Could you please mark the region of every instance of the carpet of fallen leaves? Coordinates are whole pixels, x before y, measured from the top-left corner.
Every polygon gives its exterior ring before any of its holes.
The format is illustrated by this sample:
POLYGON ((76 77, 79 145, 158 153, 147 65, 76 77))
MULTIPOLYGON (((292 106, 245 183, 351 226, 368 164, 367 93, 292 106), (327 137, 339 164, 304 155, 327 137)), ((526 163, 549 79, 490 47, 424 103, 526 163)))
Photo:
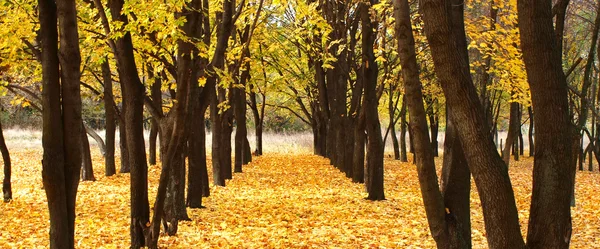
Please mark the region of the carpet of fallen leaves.
MULTIPOLYGON (((244 167, 244 173, 234 175, 234 179, 227 182, 227 187, 211 187, 211 197, 204 199, 205 209, 187 209, 192 221, 181 223, 177 237, 162 236, 159 244, 166 248, 434 248, 434 242, 429 233, 414 165, 386 159, 385 189, 387 200, 379 202, 364 201, 365 194, 362 185, 353 183, 324 159, 307 154, 273 154, 256 157, 250 165, 244 167)), ((93 155, 97 182, 82 182, 79 189, 76 226, 76 248, 127 248, 129 244, 129 176, 124 174, 108 177, 104 177, 103 160, 97 153, 93 155)), ((46 199, 41 180, 41 149, 23 149, 13 152, 13 181, 14 201, 0 204, 0 248, 48 248, 48 219, 46 199)), ((600 236, 600 218, 599 173, 578 172, 576 193, 577 207, 573 208, 573 229, 572 248, 600 248, 597 240, 600 236)), ((532 158, 511 164, 510 172, 516 195, 522 229, 525 234, 529 206, 532 158)), ((472 191, 473 248, 486 248, 485 233, 477 192, 472 191)), ((151 166, 149 174, 151 203, 155 193, 160 166, 151 166)))

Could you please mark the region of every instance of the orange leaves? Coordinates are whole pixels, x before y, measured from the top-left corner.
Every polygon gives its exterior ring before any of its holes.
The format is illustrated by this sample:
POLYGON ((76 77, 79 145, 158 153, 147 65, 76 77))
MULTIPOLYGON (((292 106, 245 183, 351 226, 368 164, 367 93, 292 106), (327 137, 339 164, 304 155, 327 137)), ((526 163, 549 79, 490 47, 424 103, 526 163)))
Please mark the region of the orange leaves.
MULTIPOLYGON (((270 154, 260 157, 255 157, 253 163, 244 167, 244 173, 234 175, 234 179, 229 181, 226 188, 212 186, 211 197, 203 199, 203 204, 208 208, 187 210, 192 221, 180 222, 178 236, 161 236, 159 246, 166 248, 435 248, 428 228, 414 165, 386 159, 385 188, 387 200, 380 202, 365 201, 364 185, 353 183, 324 159, 307 154, 291 154, 270 154)), ((129 243, 129 175, 121 174, 108 178, 103 176, 103 159, 95 152, 94 163, 98 182, 81 182, 77 201, 76 248, 127 248, 129 243)), ((48 248, 48 219, 46 199, 41 182, 40 149, 14 150, 14 201, 0 204, 0 248, 48 248)), ((577 206, 573 210, 573 227, 572 248, 591 248, 600 246, 593 242, 600 236, 600 198, 597 194, 598 173, 578 173, 576 190, 577 206)), ((532 159, 527 159, 511 163, 510 173, 515 192, 523 234, 526 230, 530 200, 532 159)), ((473 185, 472 200, 472 231, 474 248, 486 248, 485 230, 478 196, 473 185)), ((154 197, 157 185, 159 166, 150 166, 150 198, 154 197)))

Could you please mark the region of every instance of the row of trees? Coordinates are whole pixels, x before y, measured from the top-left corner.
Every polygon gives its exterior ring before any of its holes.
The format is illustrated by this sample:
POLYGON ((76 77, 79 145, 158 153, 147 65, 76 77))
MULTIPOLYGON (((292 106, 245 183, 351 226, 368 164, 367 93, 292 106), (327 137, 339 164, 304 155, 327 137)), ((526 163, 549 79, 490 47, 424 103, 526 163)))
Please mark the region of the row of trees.
MULTIPOLYGON (((384 142, 390 135, 396 159, 407 161, 405 137, 408 132, 430 227, 439 248, 470 248, 470 180, 473 175, 482 203, 490 248, 568 248, 571 228, 569 202, 572 197, 576 161, 583 170, 584 155, 598 157, 600 136, 596 107, 597 74, 594 69, 600 5, 594 2, 561 0, 553 6, 550 1, 479 1, 469 2, 432 0, 380 2, 371 1, 211 1, 207 0, 134 2, 90 0, 84 1, 2 0, 0 17, 7 26, 0 49, 3 87, 19 96, 19 102, 43 113, 43 179, 49 201, 51 248, 73 248, 75 202, 82 164, 82 180, 94 180, 86 132, 99 142, 105 158, 105 174, 115 175, 115 129, 120 128, 121 173, 131 173, 131 247, 158 247, 161 223, 169 236, 177 233, 178 221, 188 219, 186 208, 202 208, 202 197, 210 196, 206 154, 205 113, 210 110, 213 184, 222 186, 252 160, 248 138, 246 114, 248 106, 255 125, 255 155, 262 155, 262 133, 266 108, 283 108, 311 127, 314 135, 314 153, 325 157, 355 182, 364 183, 370 200, 385 200, 383 170, 384 142), (521 128, 523 108, 528 106, 530 156, 535 154, 532 205, 526 246, 521 236, 513 193, 507 169, 511 150, 523 145, 521 128), (106 120, 106 136, 104 140, 84 124, 81 113, 81 95, 103 102, 106 120), (148 164, 156 164, 159 153, 162 169, 152 218, 148 198, 148 164), (438 182, 433 158, 438 155, 437 131, 446 123, 441 188, 438 182), (595 16, 590 39, 578 33, 567 33, 565 27, 585 28, 585 21, 573 12, 591 10, 589 17, 595 16), (502 115, 508 115, 508 135, 499 153, 497 147, 502 115), (145 117, 151 117, 150 150, 147 159, 143 130, 145 117), (585 66, 579 66, 581 53, 580 48, 589 46, 585 66), (388 115, 387 132, 381 133, 380 115, 388 115), (592 142, 583 148, 583 136, 592 142), (396 136, 396 125, 400 125, 400 140, 396 136), (588 115, 593 113, 590 132, 588 115)), ((6 148, 0 143, 5 163, 4 198, 10 197, 10 162, 6 148)))

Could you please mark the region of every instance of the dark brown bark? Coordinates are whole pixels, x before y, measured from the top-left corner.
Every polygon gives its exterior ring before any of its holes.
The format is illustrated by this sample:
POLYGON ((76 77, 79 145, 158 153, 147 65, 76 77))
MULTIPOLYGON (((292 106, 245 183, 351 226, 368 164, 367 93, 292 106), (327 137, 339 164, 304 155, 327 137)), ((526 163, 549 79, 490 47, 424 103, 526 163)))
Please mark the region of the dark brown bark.
POLYGON ((534 114, 531 106, 528 107, 529 121, 529 130, 528 134, 529 148, 529 155, 530 157, 534 156, 535 147, 534 140, 534 133, 533 135, 534 129, 534 123, 535 125, 534 118, 534 114))
POLYGON ((106 144, 105 163, 105 176, 111 176, 116 174, 115 155, 115 145, 116 121, 116 111, 114 101, 113 91, 113 87, 110 68, 108 61, 106 61, 101 64, 102 70, 102 74, 104 86, 103 90, 104 94, 105 118, 105 140, 106 144))
POLYGON ((404 95, 403 99, 400 112, 400 128, 401 126, 400 135, 400 161, 403 162, 408 162, 407 157, 406 137, 407 129, 406 112, 407 114, 406 105, 406 98, 404 95))
POLYGON ((3 198, 4 202, 9 202, 12 198, 11 174, 12 169, 11 168, 11 160, 9 151, 4 138, 2 125, 0 122, 0 153, 2 154, 3 164, 4 164, 3 171, 4 175, 2 187, 3 194, 3 198))
POLYGON ((502 153, 503 161, 508 168, 510 161, 511 149, 517 146, 513 146, 517 137, 520 124, 518 119, 519 103, 517 102, 510 102, 510 108, 509 127, 507 136, 504 147, 502 153))
POLYGON ((50 248, 74 248, 75 209, 76 197, 82 160, 81 155, 81 140, 82 130, 80 84, 80 64, 81 60, 78 40, 76 7, 74 1, 64 1, 56 2, 39 0, 38 4, 40 25, 39 39, 41 43, 42 56, 42 81, 43 85, 42 96, 43 109, 42 113, 43 123, 43 132, 42 143, 44 150, 42 165, 42 178, 47 197, 50 217, 50 248), (58 48, 59 32, 60 34, 60 52, 58 48), (59 74, 59 63, 61 69, 59 74))
POLYGON ((188 148, 189 152, 188 161, 189 165, 188 176, 188 187, 186 205, 191 208, 203 208, 202 203, 202 197, 208 197, 210 193, 209 189, 206 156, 206 147, 205 114, 209 103, 208 103, 207 99, 200 99, 202 100, 197 102, 191 120, 190 136, 188 142, 188 148))
MULTIPOLYGON (((121 118, 118 123, 119 129, 119 137, 120 141, 119 141, 121 160, 119 173, 130 173, 129 154, 127 147, 127 142, 126 127, 125 122, 123 118, 121 118)), ((124 105, 121 111, 121 115, 124 117, 125 114, 124 109, 125 111, 125 107, 124 105)))
POLYGON ((551 1, 538 0, 534 1, 528 1, 518 0, 518 19, 524 60, 531 92, 533 109, 536 116, 535 129, 535 156, 533 174, 533 186, 527 240, 528 248, 569 248, 572 225, 569 205, 574 185, 575 168, 571 146, 574 132, 569 115, 568 92, 566 78, 562 70, 561 49, 560 42, 554 32, 563 30, 554 30, 552 20, 551 1))
POLYGON ((85 129, 84 125, 82 123, 81 143, 82 149, 81 147, 82 153, 82 163, 81 180, 84 181, 95 181, 92 160, 89 141, 85 129))
POLYGON ((410 17, 410 8, 407 0, 395 0, 394 5, 394 14, 396 21, 396 33, 398 41, 399 56, 403 70, 403 76, 405 87, 405 98, 410 114, 410 123, 415 150, 415 159, 424 203, 430 229, 438 248, 471 248, 470 235, 469 208, 470 176, 462 154, 460 142, 454 135, 452 123, 447 121, 446 140, 442 184, 442 193, 439 188, 434 159, 434 148, 431 146, 427 124, 427 115, 424 108, 418 65, 416 59, 415 44, 410 17))
POLYGON ((425 26, 425 32, 431 48, 436 74, 440 80, 450 110, 449 114, 452 121, 459 120, 461 122, 454 122, 470 169, 473 175, 480 197, 486 227, 488 244, 490 248, 524 248, 524 243, 521 235, 514 195, 506 167, 497 151, 489 134, 489 130, 483 117, 483 110, 472 81, 470 73, 463 19, 463 2, 446 2, 438 0, 420 0, 420 6, 425 26))
MULTIPOLYGON (((363 63, 363 76, 365 115, 367 138, 367 167, 369 180, 368 195, 367 199, 372 200, 385 200, 383 172, 384 171, 383 162, 384 151, 378 112, 377 83, 378 69, 373 50, 374 41, 376 36, 373 30, 377 25, 376 21, 371 20, 370 9, 369 5, 364 2, 360 4, 360 13, 363 32, 362 37, 363 63)), ((377 2, 371 0, 371 6, 377 2)))
MULTIPOLYGON (((149 136, 149 164, 154 166, 157 162, 157 142, 159 130, 159 122, 154 117, 151 121, 151 128, 149 136)), ((151 87, 151 95, 152 101, 154 105, 158 110, 162 111, 162 101, 161 82, 160 77, 156 77, 151 87)))
MULTIPOLYGON (((131 243, 131 248, 140 248, 146 245, 145 240, 144 231, 149 220, 148 182, 147 173, 148 170, 146 158, 145 143, 143 133, 143 115, 144 87, 138 75, 133 49, 131 34, 126 31, 123 36, 115 40, 117 67, 121 84, 123 99, 123 114, 124 125, 125 139, 120 142, 126 144, 127 156, 126 167, 130 169, 131 197, 130 229, 131 243)), ((121 21, 125 27, 128 23, 128 17, 121 12, 124 2, 123 0, 110 0, 109 5, 113 21, 121 21)))
POLYGON ((450 235, 452 248, 471 248, 470 200, 470 172, 467 163, 456 129, 452 123, 447 117, 444 151, 441 185, 445 206, 451 212, 447 214, 448 230, 450 235))

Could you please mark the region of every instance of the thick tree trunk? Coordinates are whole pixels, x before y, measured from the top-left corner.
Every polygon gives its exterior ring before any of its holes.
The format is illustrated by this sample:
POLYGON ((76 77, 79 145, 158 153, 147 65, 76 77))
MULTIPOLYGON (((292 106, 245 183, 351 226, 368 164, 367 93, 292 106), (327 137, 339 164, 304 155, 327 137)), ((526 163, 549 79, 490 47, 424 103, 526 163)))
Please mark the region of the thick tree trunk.
POLYGON ((205 130, 205 115, 208 104, 207 100, 200 100, 194 112, 191 123, 190 137, 188 141, 189 154, 188 159, 189 166, 188 177, 188 188, 186 205, 191 208, 203 208, 202 203, 202 197, 207 197, 209 194, 206 155, 206 146, 205 141, 206 137, 205 130))
POLYGON ((489 129, 483 117, 483 110, 470 75, 469 64, 463 18, 463 4, 459 1, 453 1, 449 3, 439 0, 421 0, 419 5, 423 14, 426 35, 430 45, 436 73, 440 80, 450 111, 450 118, 456 126, 459 138, 479 192, 487 234, 489 248, 525 248, 520 230, 514 194, 505 164, 497 151, 489 133, 489 129))
POLYGON ((527 72, 532 98, 532 103, 536 117, 535 128, 535 156, 533 174, 533 188, 527 239, 528 246, 533 249, 542 248, 569 248, 572 228, 570 210, 569 206, 574 185, 575 168, 571 146, 575 133, 571 124, 569 115, 568 92, 566 78, 562 70, 561 47, 555 35, 553 25, 552 2, 543 0, 529 1, 518 0, 518 19, 524 60, 527 72))
POLYGON ((424 107, 418 65, 416 59, 415 44, 412 29, 409 4, 407 0, 394 0, 394 9, 399 55, 401 62, 405 87, 405 97, 410 115, 410 122, 415 148, 416 163, 422 195, 430 229, 438 248, 471 248, 469 213, 470 176, 460 145, 460 141, 454 136, 454 128, 451 122, 447 122, 446 138, 442 184, 442 193, 439 188, 434 159, 434 149, 431 145, 427 125, 427 117, 424 107))
POLYGON ((75 206, 81 166, 81 140, 82 130, 80 84, 80 64, 81 60, 78 39, 76 6, 74 1, 61 1, 57 2, 38 0, 40 27, 39 37, 42 54, 42 81, 43 85, 42 96, 43 110, 42 114, 43 124, 43 131, 42 144, 44 150, 42 164, 42 179, 48 202, 50 221, 50 248, 63 249, 74 248, 75 220, 75 206), (58 48, 59 32, 60 34, 60 57, 58 48))
MULTIPOLYGON (((372 21, 370 17, 370 6, 366 3, 361 3, 361 21, 363 29, 362 43, 365 60, 363 66, 364 71, 363 75, 365 115, 367 138, 367 166, 369 181, 368 195, 367 199, 372 200, 385 200, 384 189, 384 172, 383 161, 384 151, 378 112, 378 100, 376 91, 377 85, 378 69, 373 50, 374 41, 376 36, 372 29, 377 26, 376 22, 372 21)), ((376 3, 371 0, 371 5, 376 3)))
POLYGON ((87 134, 85 131, 85 128, 82 122, 81 142, 82 160, 82 165, 81 180, 84 181, 95 181, 94 173, 93 168, 90 146, 87 134))
POLYGON ((2 187, 3 194, 3 198, 4 202, 9 202, 12 198, 11 174, 11 160, 8 148, 6 145, 4 136, 3 131, 2 125, 0 122, 0 153, 2 154, 3 164, 4 164, 3 171, 4 175, 2 187))
POLYGON ((106 144, 105 163, 105 176, 111 176, 116 174, 115 155, 115 137, 117 116, 114 99, 113 93, 112 78, 110 68, 108 61, 106 61, 101 64, 102 69, 102 73, 104 86, 104 90, 105 122, 105 140, 106 144))
POLYGON ((442 173, 442 194, 444 199, 445 207, 450 210, 450 214, 447 214, 448 230, 451 240, 451 248, 471 248, 470 200, 470 173, 464 153, 455 127, 447 117, 447 124, 444 148, 444 155, 442 173))
MULTIPOLYGON (((131 242, 131 248, 140 248, 145 246, 145 240, 144 231, 149 220, 148 181, 147 174, 148 170, 146 158, 145 144, 143 132, 143 101, 145 89, 140 80, 138 74, 133 49, 131 34, 126 32, 123 36, 115 40, 116 48, 116 57, 122 89, 123 101, 123 112, 124 128, 121 132, 125 131, 125 140, 120 141, 126 145, 128 157, 126 163, 125 168, 121 167, 121 172, 130 168, 131 196, 130 230, 131 242)), ((123 0, 113 0, 109 2, 112 17, 114 21, 121 21, 125 27, 128 23, 127 16, 121 13, 124 2, 123 0)))

